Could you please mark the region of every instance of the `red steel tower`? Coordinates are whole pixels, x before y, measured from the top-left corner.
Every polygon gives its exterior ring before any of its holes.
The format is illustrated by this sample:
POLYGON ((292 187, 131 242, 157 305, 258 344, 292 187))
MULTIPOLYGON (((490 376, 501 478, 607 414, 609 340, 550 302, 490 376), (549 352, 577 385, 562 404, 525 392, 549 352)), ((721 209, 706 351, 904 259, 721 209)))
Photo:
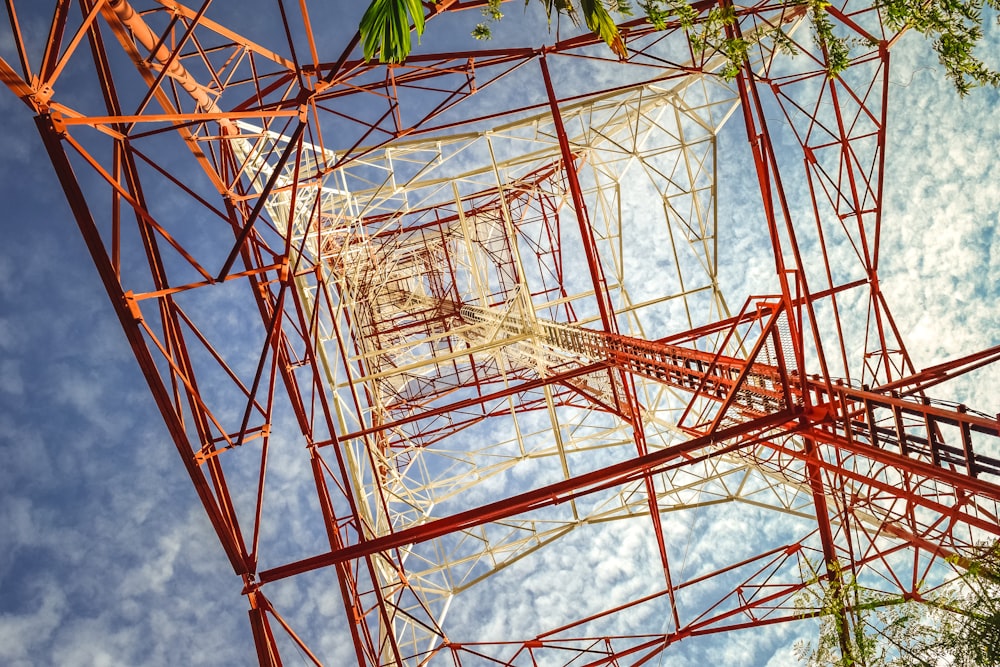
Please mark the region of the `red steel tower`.
POLYGON ((276 665, 291 652, 319 664, 352 659, 360 665, 655 665, 678 640, 797 620, 823 611, 823 591, 849 577, 874 599, 919 600, 959 576, 978 546, 1000 537, 1000 426, 995 416, 934 400, 935 385, 997 359, 997 347, 919 372, 908 356, 878 281, 890 49, 898 37, 868 3, 837 2, 826 9, 834 30, 852 45, 850 67, 831 78, 825 44, 814 39, 800 2, 694 2, 696 26, 732 9, 738 20, 726 29, 754 45, 732 82, 720 75, 726 57, 692 49, 679 19, 658 30, 638 19, 620 26, 629 56, 621 61, 591 34, 543 42, 529 30, 471 50, 464 36, 486 0, 426 2, 428 33, 405 65, 364 62, 353 29, 361 10, 281 1, 266 4, 119 0, 57 1, 45 37, 24 29, 26 8, 7 2, 17 60, 0 60, 2 81, 35 113, 40 136, 165 424, 246 596, 260 664, 276 665), (738 225, 774 263, 770 292, 724 300, 719 280, 720 246, 728 226, 738 225), (757 217, 736 222, 719 210, 717 166, 730 158, 756 178, 757 217), (726 122, 744 123, 750 151, 734 158, 719 155, 717 135, 726 122))

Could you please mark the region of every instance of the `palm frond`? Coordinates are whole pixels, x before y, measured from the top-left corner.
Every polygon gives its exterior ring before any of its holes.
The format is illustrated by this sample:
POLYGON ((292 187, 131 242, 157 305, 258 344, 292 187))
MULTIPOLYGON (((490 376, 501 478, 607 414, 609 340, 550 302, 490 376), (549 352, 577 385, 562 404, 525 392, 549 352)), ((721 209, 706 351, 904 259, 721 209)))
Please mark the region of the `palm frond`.
POLYGON ((364 15, 359 26, 362 38, 363 52, 365 60, 373 59, 377 51, 380 62, 389 63, 402 63, 411 51, 411 19, 413 23, 413 29, 420 37, 424 29, 424 14, 420 0, 373 0, 364 15))
POLYGON ((616 55, 623 60, 628 57, 628 53, 616 23, 600 0, 580 0, 580 5, 587 27, 595 34, 605 41, 616 55))
MULTIPOLYGON (((571 0, 539 0, 545 11, 548 22, 551 24, 554 14, 557 16, 561 14, 567 16, 575 27, 580 26, 580 20, 575 7, 571 0)), ((525 0, 526 7, 532 0, 525 0)))

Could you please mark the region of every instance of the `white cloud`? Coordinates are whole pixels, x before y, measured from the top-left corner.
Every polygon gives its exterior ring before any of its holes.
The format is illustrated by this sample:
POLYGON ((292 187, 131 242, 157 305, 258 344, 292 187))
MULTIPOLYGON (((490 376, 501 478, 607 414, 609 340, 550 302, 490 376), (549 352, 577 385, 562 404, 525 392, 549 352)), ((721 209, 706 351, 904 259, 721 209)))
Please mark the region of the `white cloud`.
MULTIPOLYGON (((239 579, 233 576, 161 425, 68 215, 24 108, 8 95, 0 97, 0 110, 11 119, 4 129, 5 160, 0 161, 4 202, 11 202, 0 219, 5 238, 0 264, 0 351, 0 388, 3 412, 0 416, 0 486, 7 494, 0 505, 0 587, 0 657, 9 664, 238 664, 253 659, 239 579)), ((959 102, 936 74, 921 68, 911 77, 904 69, 919 65, 913 53, 926 47, 907 44, 894 55, 899 110, 892 113, 882 268, 883 285, 918 366, 997 342, 996 276, 1000 274, 998 168, 993 149, 1000 141, 995 123, 996 92, 980 91, 959 102)), ((521 636, 624 601, 662 585, 646 518, 634 525, 583 526, 552 549, 514 565, 453 609, 450 619, 485 638, 521 636)), ((276 436, 265 513, 268 529, 263 540, 270 558, 297 557, 325 548, 313 522, 317 511, 301 447, 276 436)), ((741 173, 747 163, 724 162, 721 170, 731 193, 721 212, 728 237, 721 273, 732 305, 739 306, 747 285, 771 287, 774 268, 756 227, 756 185, 741 173)), ((717 517, 711 512, 683 521, 665 521, 676 576, 691 577, 743 552, 768 526, 753 513, 717 517)), ((307 628, 334 665, 350 660, 341 619, 343 607, 328 570, 312 581, 271 587, 279 610, 307 628), (319 619, 335 616, 333 630, 319 619)), ((765 631, 741 633, 727 643, 720 638, 688 639, 668 649, 664 664, 790 664, 792 631, 775 625, 765 631)), ((527 465, 476 489, 483 500, 537 478, 544 464, 531 459, 527 465)), ((658 601, 618 620, 661 629, 667 606, 658 601)), ((990 407, 998 381, 981 381, 956 392, 990 407)), ((729 124, 721 145, 731 149, 747 143, 738 122, 729 124)), ((239 319, 218 317, 219 329, 236 330, 239 319)), ((242 481, 254 475, 250 465, 233 475, 242 481)), ((252 491, 238 496, 243 508, 252 503, 252 491)), ((290 418, 277 432, 295 431, 290 418)), ((236 358, 237 365, 253 364, 253 358, 236 358)))
POLYGON ((70 612, 65 595, 51 579, 41 581, 34 586, 30 607, 21 613, 9 612, 0 613, 0 659, 12 667, 30 666, 36 664, 37 656, 51 645, 53 636, 70 612))

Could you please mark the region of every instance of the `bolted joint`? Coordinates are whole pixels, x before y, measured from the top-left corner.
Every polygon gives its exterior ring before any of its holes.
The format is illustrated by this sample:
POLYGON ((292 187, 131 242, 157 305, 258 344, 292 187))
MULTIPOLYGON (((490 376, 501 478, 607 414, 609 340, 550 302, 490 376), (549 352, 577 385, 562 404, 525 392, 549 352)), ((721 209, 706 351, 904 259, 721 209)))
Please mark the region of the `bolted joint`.
POLYGON ((54 89, 49 83, 45 83, 38 88, 32 93, 31 98, 37 105, 39 109, 45 112, 49 110, 49 103, 54 93, 54 89))
POLYGON ((129 290, 122 295, 124 301, 127 308, 135 323, 140 323, 144 320, 139 306, 133 291, 129 290))

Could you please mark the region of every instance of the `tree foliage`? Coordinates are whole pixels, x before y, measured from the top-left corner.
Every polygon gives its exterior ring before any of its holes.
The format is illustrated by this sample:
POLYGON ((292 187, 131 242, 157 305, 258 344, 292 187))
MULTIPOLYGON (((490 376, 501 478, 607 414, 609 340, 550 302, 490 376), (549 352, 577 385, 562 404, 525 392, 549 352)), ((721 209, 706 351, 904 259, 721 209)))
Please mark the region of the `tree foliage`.
MULTIPOLYGON (((949 558, 950 562, 968 568, 962 578, 964 586, 937 605, 941 613, 942 631, 937 641, 929 647, 935 660, 948 659, 953 667, 1000 667, 1000 540, 981 547, 971 561, 962 562, 956 557, 949 558)), ((906 663, 907 667, 918 663, 906 663)))
POLYGON ((359 28, 362 38, 363 55, 366 60, 372 59, 377 52, 381 62, 392 63, 402 63, 411 51, 411 20, 413 24, 413 31, 422 36, 425 22, 421 0, 373 0, 363 16, 359 28))
MULTIPOLYGON (((987 85, 1000 86, 1000 73, 987 67, 974 53, 983 36, 983 12, 984 6, 995 12, 1000 11, 1000 0, 902 0, 878 0, 891 27, 898 29, 909 27, 933 40, 933 46, 946 73, 960 94, 965 95, 974 87, 987 85)), ((1000 15, 995 18, 1000 25, 1000 15)))
MULTIPOLYGON (((1000 0, 874 0, 889 26, 895 29, 912 28, 931 40, 948 77, 962 96, 976 86, 1000 86, 1000 73, 992 69, 977 56, 976 51, 983 38, 984 9, 989 13, 1000 13, 1000 0)), ((721 74, 729 79, 736 75, 756 42, 771 41, 779 50, 794 51, 788 38, 779 27, 758 31, 748 37, 734 35, 730 29, 738 19, 732 5, 714 7, 702 16, 686 0, 636 0, 636 5, 651 25, 663 30, 671 20, 677 20, 685 30, 696 53, 720 53, 727 58, 721 74)), ((360 24, 364 56, 368 60, 378 55, 380 62, 402 63, 411 50, 410 25, 419 38, 425 26, 421 0, 372 0, 360 24)), ((631 17, 635 9, 632 0, 535 0, 543 9, 550 25, 564 17, 576 26, 584 24, 622 60, 628 57, 627 49, 613 15, 631 17)), ((826 10, 828 0, 791 0, 788 6, 805 6, 808 10, 815 41, 825 50, 830 76, 837 76, 850 63, 852 40, 838 35, 826 10)), ((492 32, 491 25, 502 18, 502 0, 490 0, 483 10, 484 19, 471 32, 476 39, 490 39, 492 32)))
POLYGON ((876 594, 859 585, 852 573, 843 571, 834 563, 825 579, 812 570, 812 582, 827 581, 818 590, 814 587, 795 601, 798 606, 820 616, 820 632, 815 643, 800 642, 796 646, 797 658, 808 667, 935 667, 940 664, 955 667, 1000 667, 1000 541, 979 548, 972 559, 948 558, 951 563, 965 569, 961 578, 952 584, 925 595, 918 601, 876 594))

